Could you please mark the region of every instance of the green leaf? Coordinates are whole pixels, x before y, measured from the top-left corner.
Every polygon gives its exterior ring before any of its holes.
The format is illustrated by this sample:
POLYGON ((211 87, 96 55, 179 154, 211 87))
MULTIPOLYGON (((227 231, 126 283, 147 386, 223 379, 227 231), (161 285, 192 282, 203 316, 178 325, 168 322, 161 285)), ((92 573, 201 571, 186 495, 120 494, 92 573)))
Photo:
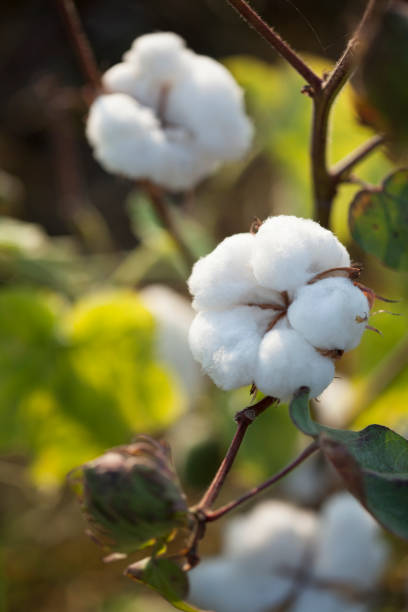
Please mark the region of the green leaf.
POLYGON ((136 581, 144 584, 157 592, 168 601, 176 608, 185 612, 196 612, 199 610, 182 600, 187 596, 188 590, 188 581, 187 574, 176 564, 168 559, 151 557, 131 565, 125 570, 125 575, 136 581))
POLYGON ((290 408, 291 416, 296 426, 306 434, 314 437, 322 451, 338 472, 348 489, 385 528, 404 539, 408 539, 408 441, 386 427, 378 425, 371 425, 361 431, 338 430, 321 425, 313 421, 310 416, 308 403, 309 389, 301 388, 292 401, 290 408))
POLYGON ((392 268, 402 270, 408 270, 408 169, 401 169, 387 177, 380 189, 364 189, 357 194, 350 207, 349 218, 351 232, 354 239, 365 251, 376 256, 386 265, 392 268))

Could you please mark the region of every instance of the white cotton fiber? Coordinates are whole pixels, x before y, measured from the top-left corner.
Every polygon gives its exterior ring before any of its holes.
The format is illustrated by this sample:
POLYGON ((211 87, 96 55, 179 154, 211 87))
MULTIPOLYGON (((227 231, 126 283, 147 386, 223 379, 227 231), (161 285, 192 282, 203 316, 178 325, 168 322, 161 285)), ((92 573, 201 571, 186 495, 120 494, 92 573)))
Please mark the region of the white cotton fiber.
POLYGON ((282 297, 276 292, 264 289, 258 285, 253 275, 250 264, 250 260, 254 244, 254 236, 248 232, 227 237, 209 254, 198 261, 194 266, 188 282, 190 292, 194 296, 193 307, 197 310, 222 309, 241 304, 269 302, 282 303, 282 297))
POLYGON ((298 218, 293 216, 280 215, 268 218, 260 227, 255 237, 256 242, 252 258, 252 263, 254 274, 260 284, 266 287, 281 291, 293 291, 317 274, 331 268, 351 265, 347 250, 338 240, 333 233, 311 220, 298 218))
POLYGON ((197 314, 190 328, 189 339, 190 346, 193 356, 202 366, 204 370, 220 388, 227 390, 252 384, 254 377, 254 370, 260 343, 269 321, 270 316, 268 312, 255 307, 240 306, 224 311, 213 311, 201 312, 197 314))
POLYGON ((346 596, 343 597, 333 590, 321 588, 313 588, 307 587, 296 600, 290 610, 290 612, 369 612, 370 606, 366 603, 355 602, 346 596))
POLYGON ((271 575, 266 569, 262 571, 251 571, 251 568, 244 568, 232 561, 220 558, 212 560, 206 560, 201 563, 189 573, 190 588, 188 602, 205 610, 212 610, 218 612, 265 612, 281 604, 289 595, 291 588, 291 580, 285 577, 271 575))
POLYGON ((326 504, 323 509, 317 545, 317 554, 314 572, 317 577, 329 580, 344 582, 364 590, 373 588, 386 567, 388 552, 385 542, 381 540, 379 526, 363 507, 349 493, 343 493, 332 497, 326 504))
POLYGON ((158 154, 156 140, 160 127, 154 115, 149 109, 138 104, 135 100, 124 94, 100 95, 91 106, 87 123, 87 136, 94 149, 94 155, 102 165, 111 171, 138 178, 144 178, 149 172, 150 167, 154 164, 158 154))
POLYGON ((190 54, 189 58, 190 68, 188 75, 169 91, 167 100, 165 117, 169 123, 183 126, 194 135, 200 148, 212 155, 224 160, 232 160, 243 156, 247 151, 250 145, 253 133, 253 127, 244 110, 242 91, 226 68, 216 61, 208 57, 190 54))
POLYGON ((256 364, 254 381, 259 390, 266 394, 280 399, 284 401, 288 400, 299 387, 306 386, 310 388, 310 397, 316 397, 325 389, 334 377, 334 366, 331 360, 321 355, 297 332, 293 330, 274 328, 265 335, 260 345, 258 359, 256 364))
POLYGON ((359 288, 354 285, 352 281, 346 278, 337 277, 324 279, 312 284, 301 287, 295 294, 295 298, 288 311, 288 317, 290 324, 312 344, 316 347, 323 349, 332 349, 351 350, 359 344, 366 325, 370 310, 367 298, 359 288))
POLYGON ((301 510, 281 501, 267 501, 257 505, 251 512, 233 518, 227 523, 224 533, 224 553, 225 557, 247 566, 252 566, 254 572, 265 572, 271 574, 282 569, 296 571, 303 563, 307 549, 311 544, 315 536, 317 525, 316 517, 313 513, 301 510))
POLYGON ((173 129, 163 130, 151 110, 141 105, 132 98, 124 94, 101 95, 91 104, 87 125, 87 137, 93 148, 96 159, 108 170, 136 179, 149 179, 158 184, 176 190, 188 188, 206 175, 213 166, 213 162, 204 157, 191 139, 183 132, 173 129))
POLYGON ((133 42, 130 50, 125 53, 123 57, 124 61, 131 64, 135 67, 142 78, 148 78, 157 82, 160 81, 164 82, 173 80, 184 71, 185 54, 186 52, 184 40, 176 34, 169 32, 147 34, 139 37, 133 42))
POLYGON ((146 106, 155 111, 159 108, 161 95, 163 94, 163 85, 159 82, 148 79, 139 79, 136 67, 126 61, 113 66, 105 72, 102 78, 103 85, 107 92, 127 94, 133 98, 142 105, 146 106))

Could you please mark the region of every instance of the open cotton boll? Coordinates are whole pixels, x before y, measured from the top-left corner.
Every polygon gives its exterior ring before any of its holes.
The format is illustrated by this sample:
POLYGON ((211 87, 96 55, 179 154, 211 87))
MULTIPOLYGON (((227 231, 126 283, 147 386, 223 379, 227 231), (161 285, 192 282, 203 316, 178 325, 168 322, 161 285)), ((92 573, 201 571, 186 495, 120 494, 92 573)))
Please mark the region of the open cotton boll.
POLYGON ((224 533, 224 556, 252 567, 254 572, 264 572, 271 573, 282 568, 297 571, 304 561, 306 551, 313 542, 317 527, 317 519, 313 513, 301 510, 281 501, 265 501, 257 506, 250 512, 232 519, 227 523, 224 533))
POLYGON ((184 40, 175 33, 167 32, 153 33, 140 36, 133 43, 130 50, 125 53, 123 57, 124 61, 135 66, 140 74, 142 74, 155 81, 161 81, 165 82, 173 79, 184 72, 185 54, 187 52, 184 40))
POLYGON ((268 218, 260 227, 255 237, 256 241, 251 262, 255 276, 261 285, 280 291, 293 291, 319 273, 334 267, 350 266, 350 258, 346 249, 331 232, 312 220, 299 218, 292 216, 281 215, 268 218))
POLYGON ((284 401, 288 400, 296 390, 303 386, 310 387, 310 397, 316 397, 326 388, 333 378, 335 369, 331 360, 319 354, 297 331, 289 329, 280 329, 275 327, 265 335, 260 345, 255 371, 254 381, 258 389, 265 394, 278 398, 284 401))
POLYGON ((332 349, 351 350, 358 345, 364 332, 370 309, 368 301, 364 293, 347 278, 334 277, 324 279, 310 285, 303 286, 296 292, 294 300, 288 310, 288 319, 293 328, 303 335, 311 344, 322 349, 332 349))
POLYGON ((319 397, 319 401, 315 403, 315 409, 319 422, 334 428, 345 428, 352 416, 355 399, 355 390, 349 379, 336 377, 328 387, 323 392, 319 397))
POLYGON ((183 126, 194 134, 198 144, 203 150, 223 160, 232 160, 243 156, 249 148, 253 133, 253 126, 245 113, 243 101, 243 93, 227 69, 218 62, 211 58, 190 53, 188 61, 190 66, 188 73, 176 86, 169 91, 166 103, 165 117, 168 122, 183 126))
POLYGON ((254 372, 259 345, 270 320, 270 313, 255 307, 238 306, 226 311, 213 311, 201 312, 197 314, 190 328, 189 337, 190 348, 194 357, 202 366, 204 370, 220 388, 228 390, 251 384, 254 379, 254 372))
POLYGON ((323 509, 316 552, 315 575, 319 578, 342 582, 352 585, 363 590, 373 588, 386 567, 388 552, 385 542, 381 540, 379 527, 365 509, 348 493, 342 493, 332 497, 325 505, 323 509))
POLYGON ((249 233, 241 233, 226 238, 210 253, 195 263, 188 284, 190 292, 194 297, 193 306, 196 310, 222 309, 241 304, 272 302, 281 303, 283 298, 276 292, 259 287, 254 277, 249 263, 254 243, 254 236, 249 233))
POLYGON ((345 596, 344 597, 332 591, 328 590, 308 587, 305 591, 302 592, 290 609, 290 612, 369 612, 370 608, 368 604, 364 603, 354 602, 345 596))
POLYGON ((242 568, 232 561, 221 558, 203 561, 189 573, 190 588, 188 597, 188 601, 194 605, 206 610, 213 610, 217 612, 265 612, 281 604, 289 596, 291 589, 291 580, 285 577, 271 575, 265 568, 261 571, 251 571, 251 568, 242 568))

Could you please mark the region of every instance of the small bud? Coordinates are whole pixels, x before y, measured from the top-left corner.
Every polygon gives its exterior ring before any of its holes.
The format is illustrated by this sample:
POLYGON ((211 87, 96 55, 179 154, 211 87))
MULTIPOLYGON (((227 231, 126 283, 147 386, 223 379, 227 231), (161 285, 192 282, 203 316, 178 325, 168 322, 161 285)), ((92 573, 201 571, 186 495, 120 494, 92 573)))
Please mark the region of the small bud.
POLYGON ((174 530, 179 527, 186 527, 188 522, 188 512, 185 499, 172 466, 168 447, 146 436, 139 436, 133 445, 115 447, 96 459, 87 463, 71 472, 69 480, 80 501, 84 512, 91 526, 91 535, 100 543, 110 549, 128 553, 170 538, 174 530))

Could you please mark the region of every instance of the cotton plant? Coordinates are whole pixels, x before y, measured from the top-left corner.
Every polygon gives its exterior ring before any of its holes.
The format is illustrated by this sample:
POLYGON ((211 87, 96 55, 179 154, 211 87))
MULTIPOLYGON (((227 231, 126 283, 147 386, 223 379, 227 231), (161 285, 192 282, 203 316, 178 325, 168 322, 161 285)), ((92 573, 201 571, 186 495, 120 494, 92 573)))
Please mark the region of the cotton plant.
MULTIPOLYGON (((354 172, 358 164, 397 133, 378 134, 331 168, 328 163, 329 117, 336 97, 374 41, 373 32, 378 25, 404 22, 406 12, 386 3, 370 0, 357 28, 335 66, 327 74, 319 75, 243 0, 227 1, 303 77, 304 102, 313 106, 310 145, 311 186, 314 197, 315 221, 282 215, 255 222, 250 231, 230 236, 195 264, 188 282, 196 313, 188 338, 194 358, 223 393, 247 385, 251 390, 246 407, 235 415, 236 431, 218 471, 199 501, 189 506, 172 464, 169 446, 144 436, 78 468, 74 488, 94 532, 103 536, 112 558, 134 555, 124 575, 153 588, 178 609, 190 612, 198 609, 187 603, 189 575, 192 579, 191 597, 198 596, 198 580, 208 580, 202 596, 220 593, 218 573, 223 579, 224 602, 214 602, 216 612, 233 602, 234 608, 263 612, 285 604, 290 612, 306 612, 310 610, 368 612, 370 604, 366 594, 376 586, 388 555, 378 540, 378 529, 357 501, 388 531, 408 540, 408 441, 386 427, 373 424, 361 431, 335 429, 312 419, 309 409, 309 398, 318 398, 334 379, 336 361, 361 342, 377 294, 360 283, 361 268, 351 262, 349 253, 329 229, 334 200, 341 184, 362 182, 354 172), (200 543, 210 525, 276 483, 317 452, 330 464, 357 502, 339 497, 329 502, 318 516, 279 504, 251 517, 238 519, 226 542, 225 556, 200 564, 200 543), (285 468, 237 498, 213 508, 249 428, 261 413, 275 410, 278 402, 286 403, 295 427, 311 440, 285 468), (257 390, 264 395, 256 402, 257 390)), ((85 131, 96 158, 106 170, 136 180, 145 190, 183 256, 187 253, 177 224, 164 208, 163 192, 188 191, 223 163, 239 159, 249 150, 253 129, 243 107, 243 93, 223 65, 188 50, 180 36, 170 33, 141 35, 119 63, 101 76, 90 49, 84 54, 84 35, 79 32, 71 0, 60 0, 71 7, 63 14, 94 92, 85 131)), ((379 188, 364 184, 349 207, 350 234, 362 249, 396 270, 406 269, 406 207, 407 171, 401 168, 388 177, 379 188)), ((373 70, 369 90, 383 93, 388 88, 372 89, 373 70)), ((381 103, 380 114, 388 114, 390 108, 381 103)), ((376 96, 370 101, 375 113, 376 96)))
POLYGON ((229 520, 223 531, 223 548, 220 556, 203 560, 201 564, 190 572, 190 586, 189 601, 203 609, 218 612, 271 612, 275 611, 296 612, 314 612, 319 609, 328 612, 368 612, 373 609, 373 600, 389 558, 389 550, 380 533, 378 526, 369 514, 347 493, 340 493, 327 500, 318 514, 298 508, 277 500, 265 501, 249 512, 229 520))
POLYGON ((87 122, 86 133, 96 158, 106 170, 137 180, 146 179, 171 191, 182 191, 191 188, 218 168, 221 163, 240 159, 248 150, 252 139, 253 127, 245 112, 242 91, 226 68, 210 57, 199 55, 188 49, 180 36, 170 32, 141 35, 123 56, 123 61, 111 67, 102 77, 103 93, 97 96, 90 108, 87 122))

